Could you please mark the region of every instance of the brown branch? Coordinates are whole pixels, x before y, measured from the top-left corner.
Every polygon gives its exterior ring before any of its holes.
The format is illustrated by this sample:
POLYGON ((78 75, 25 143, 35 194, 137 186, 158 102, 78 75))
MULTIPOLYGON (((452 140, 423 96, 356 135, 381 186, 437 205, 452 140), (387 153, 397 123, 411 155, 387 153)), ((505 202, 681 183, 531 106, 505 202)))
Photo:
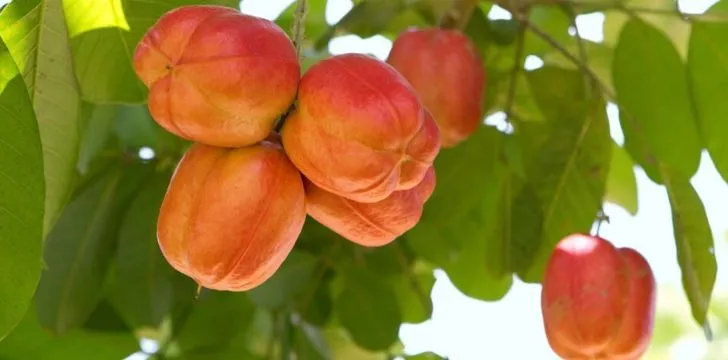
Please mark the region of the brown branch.
POLYGON ((636 6, 628 6, 619 1, 608 1, 602 2, 571 0, 567 0, 564 2, 574 6, 591 9, 595 11, 616 10, 624 12, 632 15, 639 14, 643 14, 667 16, 674 16, 679 18, 684 21, 690 22, 711 21, 728 21, 728 13, 715 13, 693 14, 685 13, 680 11, 677 5, 673 9, 636 6))

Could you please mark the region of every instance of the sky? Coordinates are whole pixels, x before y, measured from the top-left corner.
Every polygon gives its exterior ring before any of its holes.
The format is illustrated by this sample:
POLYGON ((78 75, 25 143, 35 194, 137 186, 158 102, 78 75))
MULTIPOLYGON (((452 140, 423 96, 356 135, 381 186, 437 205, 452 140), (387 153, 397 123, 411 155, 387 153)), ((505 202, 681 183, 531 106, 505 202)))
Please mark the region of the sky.
MULTIPOLYGON (((490 303, 469 298, 460 293, 449 281, 443 272, 437 272, 435 285, 432 292, 434 308, 431 320, 418 324, 403 324, 400 334, 407 352, 433 351, 456 360, 479 360, 484 358, 511 359, 558 360, 546 343, 540 312, 540 286, 525 284, 516 280, 510 292, 500 301, 490 303)), ((670 209, 664 188, 651 182, 639 168, 637 174, 640 210, 635 217, 615 205, 606 204, 605 209, 611 221, 601 227, 601 234, 618 246, 630 246, 641 252, 652 266, 659 285, 681 288, 679 267, 677 266, 670 209)), ((704 203, 716 243, 715 249, 719 263, 726 263, 728 222, 722 221, 721 214, 728 214, 728 188, 719 175, 707 154, 703 154, 701 165, 692 182, 704 203)), ((381 35, 363 40, 353 34, 333 39, 329 49, 332 54, 352 52, 367 52, 385 60, 392 43, 381 35)), ((673 355, 669 360, 698 360, 705 347, 701 332, 697 328, 690 338, 675 341, 673 355)), ((289 0, 243 0, 241 6, 243 12, 273 19, 293 1, 289 0)), ((601 41, 603 16, 599 14, 579 16, 577 23, 581 35, 591 40, 601 41)), ((326 15, 328 23, 335 23, 353 6, 350 0, 329 0, 326 15)), ((713 4, 715 0, 680 0, 681 10, 690 13, 700 13, 713 4)), ((623 144, 623 136, 618 122, 616 106, 608 106, 608 112, 612 136, 619 144, 623 144)), ((719 268, 716 290, 728 291, 728 267, 719 268)), ((507 11, 495 7, 488 15, 492 18, 509 18, 507 11)), ((539 58, 529 57, 526 61, 527 69, 540 66, 539 58)), ((502 115, 495 115, 487 122, 494 125, 502 121, 502 115)), ((685 300, 683 311, 689 311, 685 300)), ((0 0, 0 6, 8 1, 0 0)))

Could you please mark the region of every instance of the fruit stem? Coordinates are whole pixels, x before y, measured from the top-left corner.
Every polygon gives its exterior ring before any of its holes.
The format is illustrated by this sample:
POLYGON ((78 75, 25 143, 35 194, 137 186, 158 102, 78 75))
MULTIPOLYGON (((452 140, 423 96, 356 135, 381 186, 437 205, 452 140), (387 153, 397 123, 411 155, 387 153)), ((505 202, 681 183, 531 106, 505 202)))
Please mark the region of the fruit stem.
POLYGON ((292 39, 296 49, 296 52, 300 60, 301 54, 302 44, 304 39, 305 27, 305 21, 308 9, 307 0, 297 0, 296 7, 294 11, 294 19, 291 31, 292 35, 292 39))
POLYGON ((470 19, 473 12, 477 6, 479 1, 477 0, 453 0, 453 5, 447 13, 441 18, 439 27, 445 29, 464 29, 470 19))

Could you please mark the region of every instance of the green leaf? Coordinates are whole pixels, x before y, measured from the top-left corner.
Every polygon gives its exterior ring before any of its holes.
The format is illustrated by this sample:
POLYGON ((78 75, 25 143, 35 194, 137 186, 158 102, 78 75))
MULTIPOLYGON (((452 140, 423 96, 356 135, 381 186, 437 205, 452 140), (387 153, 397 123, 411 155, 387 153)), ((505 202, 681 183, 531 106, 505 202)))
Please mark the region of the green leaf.
POLYGON ((91 102, 138 103, 146 102, 147 90, 137 76, 132 67, 132 56, 138 43, 145 33, 158 19, 161 15, 174 8, 185 5, 202 4, 215 4, 239 8, 239 1, 231 0, 182 0, 160 1, 132 0, 104 1, 92 0, 64 0, 64 5, 73 54, 74 66, 83 98, 91 102))
POLYGON ((693 318, 704 328, 708 335, 711 331, 706 319, 716 278, 717 267, 713 237, 703 203, 687 177, 680 173, 670 172, 666 170, 662 172, 668 197, 671 205, 674 234, 676 242, 677 258, 682 274, 682 284, 691 306, 693 318))
POLYGON ((397 295, 399 305, 402 315, 402 321, 408 323, 420 323, 429 319, 433 310, 433 306, 431 297, 431 293, 435 280, 433 269, 429 266, 419 265, 407 269, 407 273, 396 276, 391 278, 392 285, 397 295))
POLYGON ((39 318, 44 327, 58 334, 63 334, 85 322, 101 297, 106 274, 114 255, 115 241, 115 232, 128 200, 143 179, 148 167, 139 165, 131 167, 112 166, 109 170, 100 174, 79 190, 75 197, 63 212, 56 226, 49 235, 46 244, 44 256, 46 264, 37 290, 36 301, 39 318))
MULTIPOLYGON (((600 81, 610 92, 614 93, 614 88, 612 82, 612 67, 614 48, 604 43, 596 43, 588 40, 582 39, 582 44, 586 53, 587 65, 600 81)), ((553 47, 550 51, 543 53, 542 58, 545 66, 554 66, 569 69, 580 70, 579 66, 572 61, 559 50, 553 47)), ((573 42, 564 48, 575 58, 580 59, 581 57, 578 43, 573 42)))
POLYGON ((687 21, 675 21, 678 19, 677 14, 678 5, 676 1, 672 0, 629 0, 625 7, 649 9, 654 11, 635 11, 628 13, 618 8, 604 11, 605 16, 604 27, 604 43, 614 47, 619 41, 619 36, 624 29, 628 21, 633 16, 649 24, 664 34, 665 37, 671 41, 682 58, 685 58, 691 30, 691 22, 687 21))
POLYGON ((658 30, 639 20, 630 20, 622 30, 619 42, 615 49, 613 65, 613 80, 620 109, 620 121, 625 135, 625 147, 637 164, 641 165, 652 180, 661 184, 658 167, 666 166, 689 177, 696 173, 700 160, 701 144, 698 129, 692 109, 690 90, 688 86, 686 68, 671 42, 658 30))
POLYGON ((50 232, 62 210, 72 194, 79 143, 81 104, 74 74, 61 0, 17 0, 10 3, 0 14, 0 35, 5 42, 24 77, 36 115, 43 147, 45 180, 46 184, 45 199, 44 237, 50 232))
MULTIPOLYGON (((182 326, 176 341, 183 354, 188 353, 205 352, 215 349, 220 350, 235 345, 233 340, 238 335, 246 331, 252 322, 255 308, 245 292, 221 292, 204 290, 193 305, 192 312, 182 326)), ((190 296, 195 295, 190 292, 190 296)))
POLYGON ((419 354, 403 357, 407 360, 442 360, 445 359, 431 352, 425 352, 419 354))
MULTIPOLYGON (((528 79, 535 97, 548 121, 544 123, 525 123, 519 128, 527 178, 527 184, 531 187, 542 206, 543 230, 539 248, 532 263, 527 270, 518 272, 519 277, 527 282, 539 282, 554 246, 563 237, 575 232, 584 232, 589 230, 602 204, 612 147, 605 105, 595 88, 585 89, 585 76, 578 71, 549 67, 544 67, 528 73, 528 79)), ((513 228, 520 227, 514 223, 513 228)))
POLYGON ((296 359, 305 360, 323 360, 332 359, 328 345, 321 330, 306 323, 301 323, 295 328, 294 341, 296 359))
POLYGON ((174 135, 165 130, 153 120, 146 105, 119 105, 118 107, 116 120, 114 125, 114 129, 123 147, 136 151, 143 147, 148 147, 154 150, 159 155, 166 153, 176 158, 190 142, 174 135))
MULTIPOLYGON (((728 124, 725 120, 728 116, 728 105, 721 96, 723 88, 728 81, 728 49, 725 45, 728 40, 728 23, 706 23, 698 22, 693 25, 689 48, 687 65, 690 77, 694 104, 703 141, 717 169, 724 180, 728 183, 728 143, 724 140, 728 138, 728 124)), ((706 13, 726 13, 728 9, 728 2, 723 1, 716 4, 706 13)))
POLYGON ((111 138, 114 121, 117 113, 115 105, 97 105, 86 102, 83 102, 82 110, 83 130, 81 140, 77 165, 77 171, 83 175, 87 174, 92 163, 99 157, 111 138))
POLYGON ((505 167, 501 160, 504 141, 504 135, 491 127, 483 126, 457 147, 441 151, 435 162, 438 184, 430 199, 425 205, 420 223, 406 234, 406 241, 416 254, 438 266, 443 267, 457 288, 469 296, 486 300, 498 299, 504 295, 510 287, 511 276, 509 266, 500 256, 488 257, 492 253, 508 256, 506 251, 508 238, 503 235, 503 226, 507 219, 500 210, 500 196, 504 182, 505 167))
POLYGON ((156 175, 143 186, 131 202, 122 219, 119 230, 116 254, 113 260, 113 276, 109 291, 110 300, 129 326, 135 329, 148 327, 157 328, 172 309, 175 294, 173 276, 180 276, 165 260, 157 242, 156 231, 156 223, 160 206, 166 192, 171 173, 165 172, 156 175))
POLYGON ((357 269, 352 269, 345 272, 344 285, 342 290, 336 299, 336 312, 339 322, 348 332, 356 343, 364 349, 374 351, 385 350, 397 341, 399 329, 401 322, 401 312, 397 302, 396 294, 390 285, 374 273, 357 269))
POLYGON ((83 330, 74 330, 61 337, 55 337, 47 332, 40 326, 35 309, 30 308, 22 321, 15 330, 3 340, 0 349, 0 359, 35 359, 52 360, 85 359, 91 354, 93 359, 123 359, 135 352, 139 351, 138 341, 130 333, 118 332, 95 332, 83 330))
MULTIPOLYGON (((502 257, 511 261, 511 268, 513 272, 520 273, 526 270, 534 261, 540 249, 543 237, 544 217, 544 212, 542 203, 533 185, 529 184, 519 184, 512 178, 513 183, 510 184, 512 195, 510 209, 505 211, 504 214, 510 214, 510 236, 511 240, 509 249, 511 253, 509 257, 502 257)), ((500 253, 495 253, 496 257, 500 253)))
POLYGON ((85 330, 101 332, 130 332, 130 329, 113 306, 109 303, 108 299, 103 299, 94 309, 94 310, 83 325, 82 329, 85 330))
MULTIPOLYGON (((320 276, 315 273, 309 280, 304 291, 298 298, 296 302, 296 310, 303 320, 313 325, 322 327, 328 323, 332 315, 334 306, 330 286, 330 280, 326 275, 320 276)), ((321 269, 316 270, 321 272, 321 269)))
POLYGON ((292 251, 281 266, 271 278, 256 288, 248 291, 251 299, 257 306, 270 309, 279 309, 292 304, 296 297, 302 294, 308 282, 312 277, 317 264, 317 258, 309 253, 296 251, 292 251))
POLYGON ((0 250, 0 297, 0 340, 20 322, 30 303, 41 275, 44 200, 43 158, 37 124, 23 79, 2 40, 0 40, 0 189, 0 250))
POLYGON ((638 202, 637 185, 634 170, 634 164, 625 149, 613 142, 612 156, 606 188, 605 200, 620 206, 633 215, 636 215, 638 210, 638 202))
POLYGON ((346 330, 337 326, 335 327, 329 327, 324 330, 324 335, 332 354, 331 359, 362 360, 385 360, 389 359, 385 352, 374 352, 362 348, 352 341, 351 337, 346 332, 346 330))

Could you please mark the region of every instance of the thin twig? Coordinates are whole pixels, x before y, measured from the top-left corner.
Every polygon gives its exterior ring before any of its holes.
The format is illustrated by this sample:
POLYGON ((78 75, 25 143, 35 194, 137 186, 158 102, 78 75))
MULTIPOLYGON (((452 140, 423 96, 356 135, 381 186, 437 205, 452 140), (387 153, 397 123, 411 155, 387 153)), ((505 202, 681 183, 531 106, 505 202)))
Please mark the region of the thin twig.
POLYGON ((425 311, 430 307, 430 302, 428 301, 428 297, 420 285, 410 267, 408 266, 406 256, 402 248, 400 243, 395 243, 394 248, 398 262, 400 266, 405 273, 422 306, 425 311))
POLYGON ((609 98, 616 101, 616 96, 607 85, 603 83, 596 74, 590 67, 568 51, 564 46, 554 39, 546 32, 526 18, 520 17, 522 18, 516 19, 520 21, 531 31, 549 44, 558 51, 581 70, 591 77, 593 81, 597 84, 601 91, 609 98))
MULTIPOLYGON (((564 4, 563 9, 567 14, 570 20, 571 24, 575 32, 574 36, 577 43, 577 45, 581 62, 585 64, 585 66, 589 67, 589 63, 588 56, 585 44, 583 39, 580 33, 576 20, 577 14, 573 7, 568 5, 569 4, 564 4)), ((585 74, 584 78, 585 84, 585 94, 587 99, 591 99, 591 93, 593 81, 590 77, 585 74)))
POLYGON ((308 7, 307 0, 297 0, 296 7, 294 11, 294 19, 291 32, 293 41, 296 49, 296 52, 300 60, 301 54, 302 44, 304 39, 305 33, 305 23, 308 7))
POLYGON ((595 2, 590 1, 568 0, 565 2, 571 4, 577 7, 581 7, 591 9, 595 11, 616 10, 628 13, 633 13, 668 16, 674 16, 679 18, 684 21, 690 22, 711 21, 728 21, 728 13, 715 13, 691 14, 682 12, 677 5, 673 8, 658 8, 638 6, 628 6, 623 3, 616 1, 595 2))

